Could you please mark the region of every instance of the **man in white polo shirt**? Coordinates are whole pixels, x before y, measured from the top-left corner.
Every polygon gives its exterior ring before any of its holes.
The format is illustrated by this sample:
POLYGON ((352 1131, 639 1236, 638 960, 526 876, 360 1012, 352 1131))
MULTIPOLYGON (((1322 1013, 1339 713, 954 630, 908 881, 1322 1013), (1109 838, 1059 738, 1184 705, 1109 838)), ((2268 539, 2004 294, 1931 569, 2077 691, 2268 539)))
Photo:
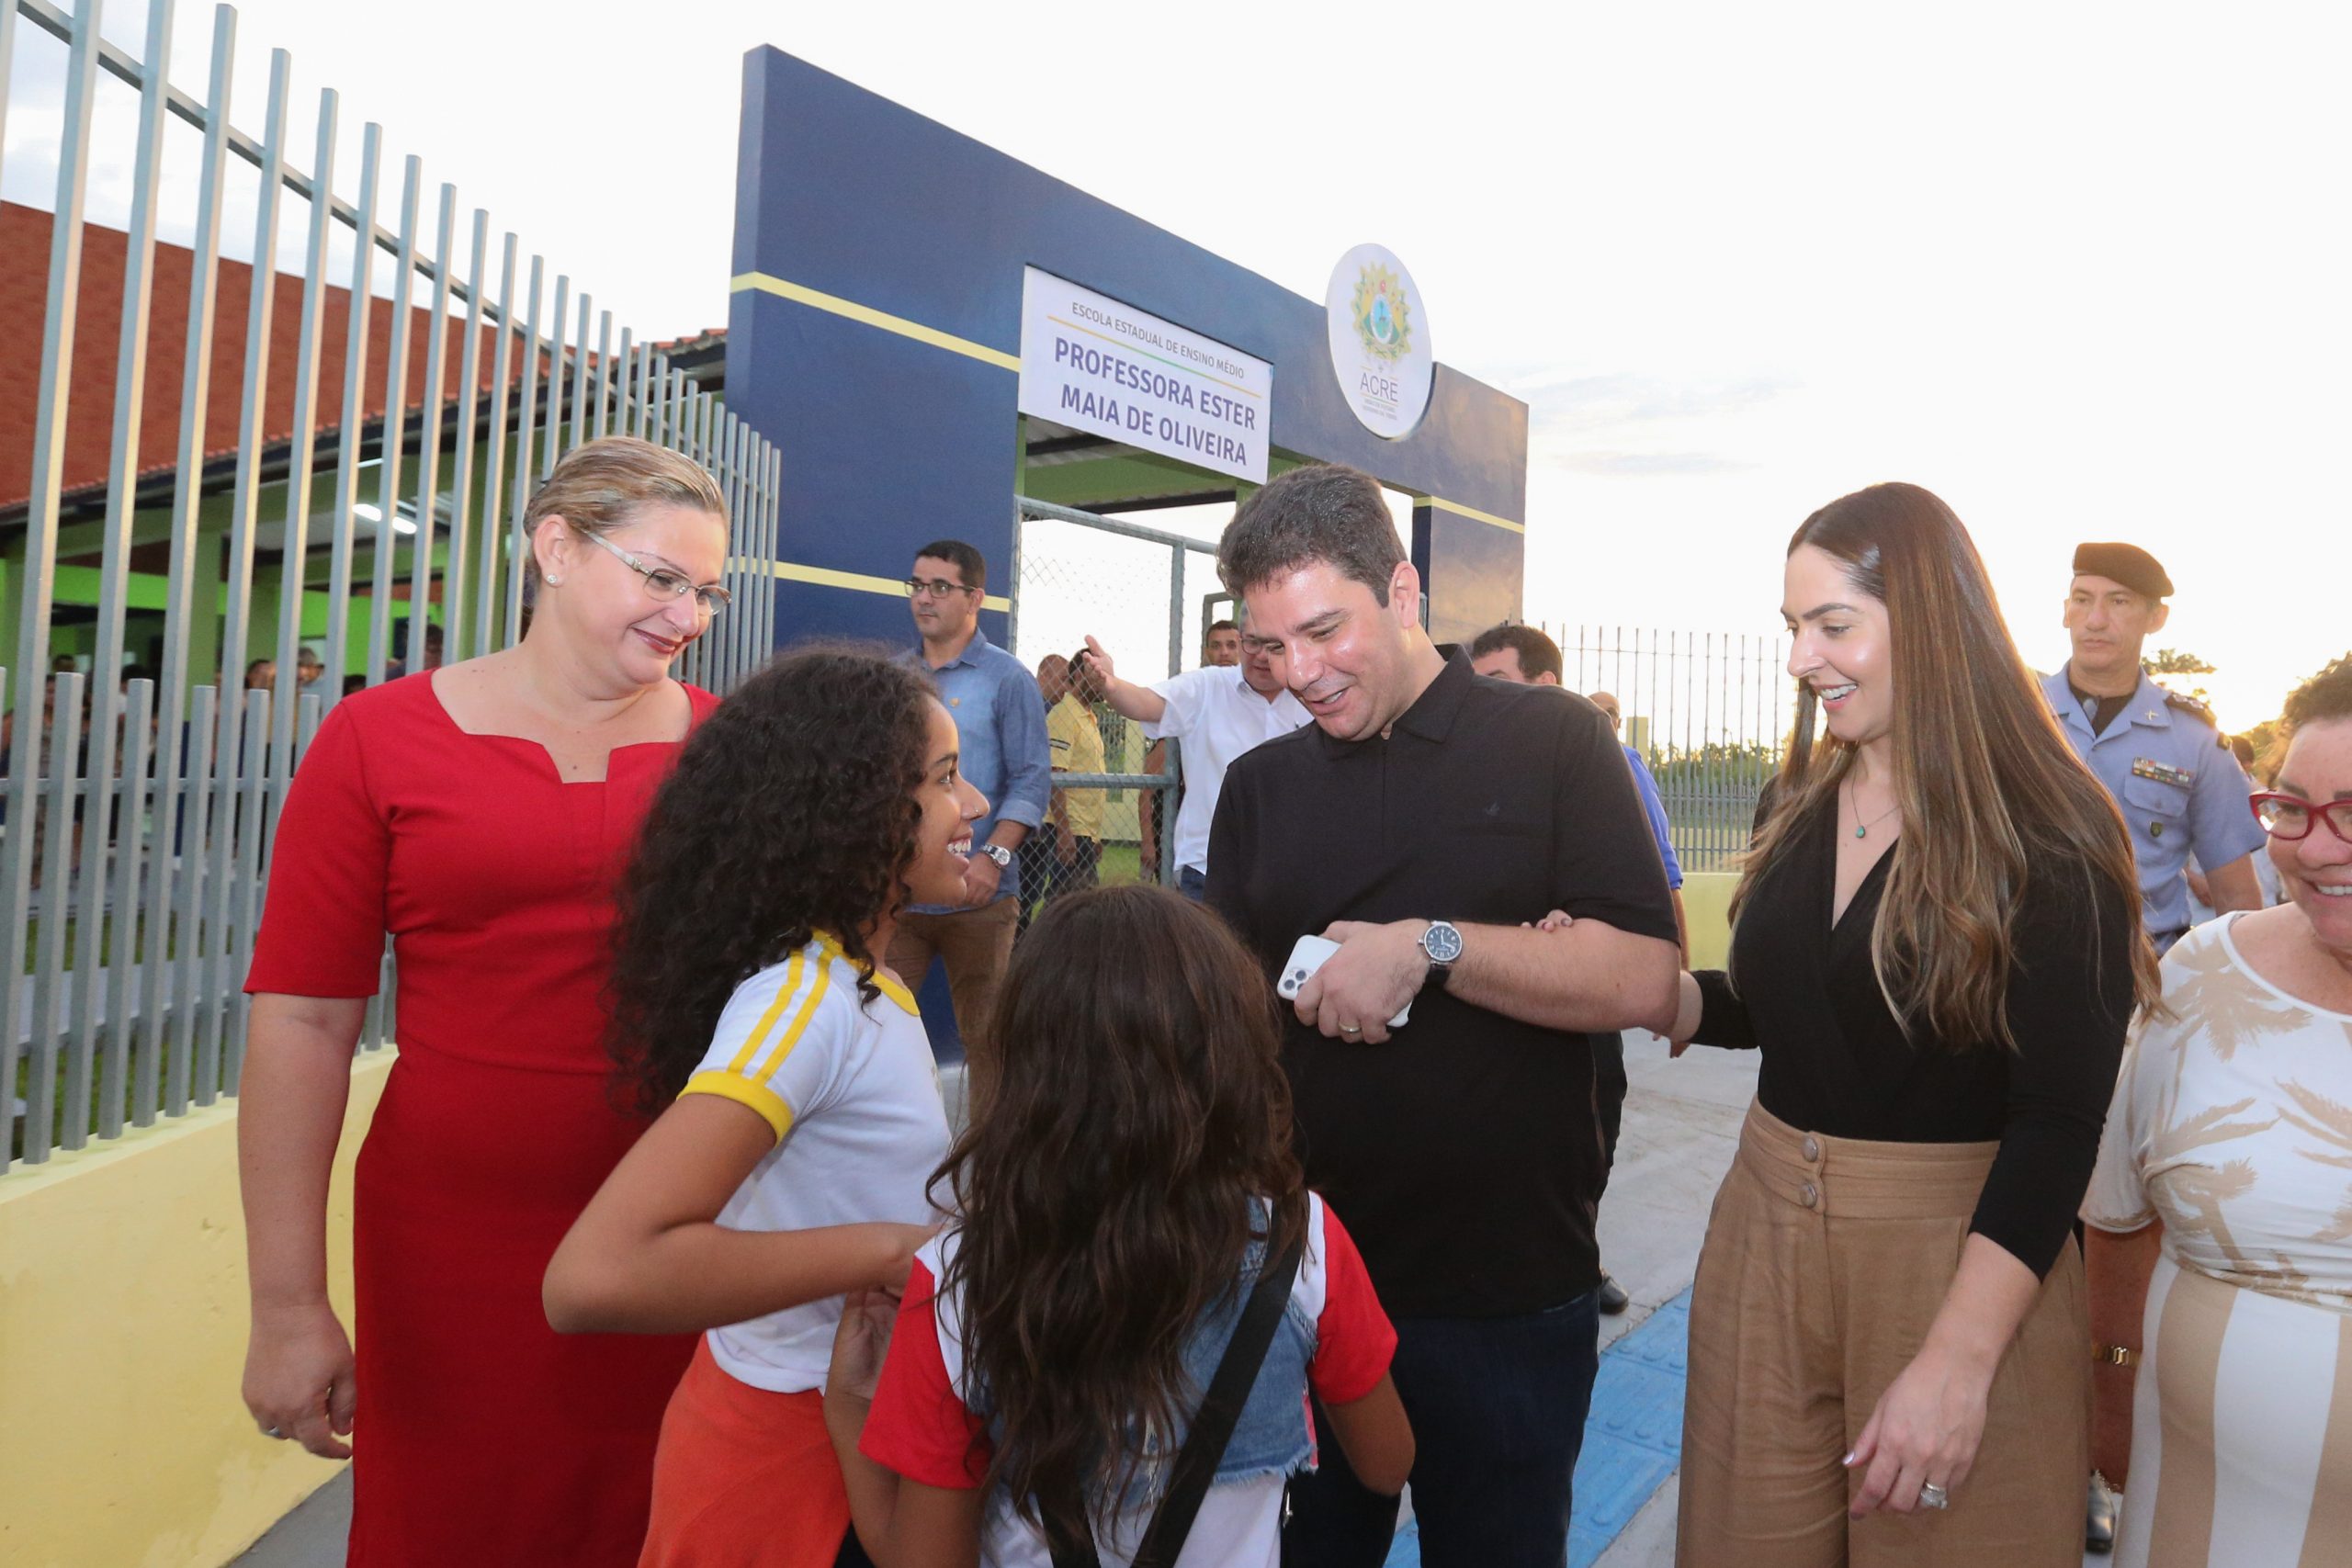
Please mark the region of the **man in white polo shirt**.
POLYGON ((1212 665, 1179 673, 1148 688, 1116 678, 1112 658, 1093 637, 1088 637, 1089 664, 1102 685, 1108 704, 1120 714, 1141 724, 1148 739, 1171 738, 1181 742, 1184 797, 1175 823, 1179 890, 1197 900, 1204 895, 1209 830, 1227 769, 1235 758, 1309 721, 1309 716, 1275 671, 1268 645, 1250 636, 1246 624, 1240 629, 1240 662, 1238 667, 1212 665))

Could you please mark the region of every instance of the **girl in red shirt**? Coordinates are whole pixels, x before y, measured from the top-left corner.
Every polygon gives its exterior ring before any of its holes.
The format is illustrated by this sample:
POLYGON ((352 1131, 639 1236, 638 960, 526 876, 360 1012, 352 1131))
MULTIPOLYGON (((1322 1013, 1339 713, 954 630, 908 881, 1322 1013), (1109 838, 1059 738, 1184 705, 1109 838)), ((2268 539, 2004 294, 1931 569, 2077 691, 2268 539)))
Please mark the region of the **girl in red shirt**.
POLYGON ((1122 886, 1057 901, 1035 924, 1009 966, 989 1037, 1001 1043, 998 1076, 937 1179, 960 1220, 917 1253, 893 1330, 887 1296, 865 1292, 843 1316, 824 1406, 861 1540, 875 1560, 906 1568, 972 1563, 1045 1568, 1055 1555, 1091 1546, 1110 1568, 1130 1562, 1257 1270, 1303 1238, 1303 1257, 1283 1315, 1178 1560, 1181 1568, 1275 1568, 1285 1478, 1314 1464, 1308 1393, 1321 1399, 1356 1473, 1371 1487, 1400 1491, 1411 1468, 1413 1439, 1387 1371, 1396 1338, 1339 1218, 1305 1189, 1291 1146, 1287 1087, 1279 1066, 1273 1000, 1257 966, 1214 915, 1167 890, 1122 886))

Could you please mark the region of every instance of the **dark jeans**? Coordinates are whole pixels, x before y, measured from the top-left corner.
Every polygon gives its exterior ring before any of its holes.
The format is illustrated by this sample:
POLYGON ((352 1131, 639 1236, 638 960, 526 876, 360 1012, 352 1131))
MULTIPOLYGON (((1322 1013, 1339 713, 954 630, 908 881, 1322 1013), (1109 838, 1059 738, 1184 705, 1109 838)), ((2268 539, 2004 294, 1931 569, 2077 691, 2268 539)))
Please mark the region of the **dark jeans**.
POLYGON ((1014 852, 1020 881, 1016 933, 1023 933, 1041 906, 1045 895, 1051 886, 1057 861, 1056 829, 1048 822, 1031 831, 1014 852))
POLYGON ((1623 1038, 1621 1032, 1611 1032, 1589 1035, 1595 1069, 1596 1103, 1604 1150, 1602 1182, 1604 1190, 1619 1141, 1624 1102, 1628 1090, 1623 1038))
POLYGON ((1102 846, 1100 839, 1073 836, 1069 837, 1070 859, 1066 863, 1057 858, 1050 869, 1051 881, 1045 894, 1045 901, 1049 903, 1070 893, 1099 886, 1102 846))
POLYGON ((1177 885, 1178 889, 1183 896, 1197 902, 1204 899, 1205 890, 1205 874, 1204 870, 1190 866, 1179 867, 1177 885))
MULTIPOLYGON (((1537 1314, 1493 1319, 1398 1319, 1393 1376, 1414 1431, 1418 1453, 1410 1479, 1423 1568, 1564 1568, 1574 1476, 1597 1366, 1597 1313, 1589 1294, 1537 1314)), ((1381 1568, 1391 1547, 1398 1500, 1373 1493, 1357 1481, 1319 1404, 1316 1410, 1319 1470, 1294 1481, 1283 1553, 1283 1568, 1381 1568)))
POLYGON ((1061 846, 1065 840, 1059 829, 1048 821, 1027 836, 1016 854, 1021 874, 1017 931, 1023 934, 1045 906, 1066 894, 1099 886, 1102 840, 1069 836, 1069 861, 1063 861, 1061 846))

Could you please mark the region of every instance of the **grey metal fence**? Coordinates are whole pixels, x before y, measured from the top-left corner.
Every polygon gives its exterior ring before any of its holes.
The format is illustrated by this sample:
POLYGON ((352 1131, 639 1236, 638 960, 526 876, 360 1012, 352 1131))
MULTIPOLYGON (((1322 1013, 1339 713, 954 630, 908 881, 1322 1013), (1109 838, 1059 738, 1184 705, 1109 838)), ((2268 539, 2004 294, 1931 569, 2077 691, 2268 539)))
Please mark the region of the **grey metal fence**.
MULTIPOLYGON (((1214 544, 1122 519, 1016 497, 1018 519, 1013 569, 1012 651, 1034 671, 1051 654, 1070 659, 1092 635, 1113 654, 1121 677, 1147 685, 1198 663, 1204 626, 1229 602, 1215 572, 1214 544)), ((1058 831, 1035 835, 1023 856, 1026 898, 1038 901, 1069 886, 1139 880, 1172 884, 1176 874, 1172 824, 1182 782, 1178 744, 1148 742, 1141 728, 1098 703, 1087 712, 1102 744, 1102 770, 1069 772, 1057 775, 1058 831), (1083 847, 1086 828, 1095 828, 1093 850, 1083 847)))
POLYGON ((1747 846, 1757 795, 1780 764, 1793 712, 1785 639, 1770 636, 1581 626, 1543 628, 1562 647, 1566 685, 1581 693, 1610 692, 1622 705, 1624 741, 1643 754, 1657 783, 1678 858, 1687 872, 1718 870, 1747 846))
MULTIPOLYGON (((292 163, 290 60, 275 51, 260 137, 229 123, 235 10, 214 8, 209 75, 200 100, 168 83, 175 0, 150 0, 144 45, 136 56, 99 38, 100 1, 0 0, 0 150, 13 57, 40 48, 62 73, 64 101, 46 256, 11 253, 0 265, 47 271, 28 486, 21 501, 0 497, 0 537, 12 545, 14 658, 0 678, 8 723, 0 852, 0 1110, 11 1112, 0 1170, 184 1112, 237 1089, 246 1013, 241 986, 262 900, 275 819, 304 749, 345 678, 379 683, 395 658, 412 669, 496 649, 519 637, 525 617, 518 516, 560 453, 607 432, 637 434, 689 454, 719 478, 736 523, 726 578, 735 605, 682 662, 682 677, 724 691, 774 648, 777 451, 580 291, 535 255, 519 291, 516 236, 492 246, 488 214, 458 223, 456 188, 441 185, 425 225, 419 160, 403 162, 396 201, 379 176, 380 128, 363 127, 355 196, 335 191, 337 95, 322 91, 308 175, 292 163), (122 244, 119 321, 81 320, 95 99, 108 76, 139 95, 129 220, 122 244), (201 136, 193 243, 158 250, 157 214, 166 130, 176 120, 201 136), (233 155, 258 175, 243 316, 236 312, 237 263, 221 255, 233 155), (75 333, 118 332, 111 391, 75 384, 75 333), (186 355, 175 406, 152 411, 148 368, 160 324, 186 355), (98 473, 78 472, 73 442, 109 405, 112 423, 98 473), (51 673, 62 604, 89 650, 51 673), (177 423, 164 461, 143 460, 142 417, 177 423), (232 460, 208 436, 227 397, 237 406, 232 460), (281 228, 298 222, 305 242, 300 272, 279 270, 281 228), (216 326, 243 321, 242 358, 215 356, 216 326), (253 657, 275 660, 266 689, 242 690, 239 674, 253 657), (185 298, 158 294, 159 259, 187 273, 185 298), (154 659, 141 669, 126 648, 134 616, 154 659), (306 649, 326 671, 307 690, 299 671, 306 649), (215 397, 215 371, 233 362, 238 384, 215 397), (340 392, 339 416, 322 420, 320 401, 340 392), (272 390, 290 365, 291 399, 272 390)), ((363 1038, 370 1047, 390 1037, 389 1004, 379 1000, 363 1038)))

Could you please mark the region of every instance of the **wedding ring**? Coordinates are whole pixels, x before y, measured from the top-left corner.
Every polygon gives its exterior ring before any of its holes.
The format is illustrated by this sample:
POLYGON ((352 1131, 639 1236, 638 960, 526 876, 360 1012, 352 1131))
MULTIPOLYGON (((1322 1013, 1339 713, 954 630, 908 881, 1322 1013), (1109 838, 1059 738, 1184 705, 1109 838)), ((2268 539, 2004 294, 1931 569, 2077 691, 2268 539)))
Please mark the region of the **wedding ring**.
POLYGON ((1939 1510, 1948 1509, 1950 1505, 1949 1497, 1945 1488, 1931 1482, 1922 1483, 1918 1500, 1922 1506, 1939 1510))
POLYGON ((1351 1034, 1361 1033, 1361 1026, 1343 1024, 1340 1026, 1341 1033, 1351 1034))

